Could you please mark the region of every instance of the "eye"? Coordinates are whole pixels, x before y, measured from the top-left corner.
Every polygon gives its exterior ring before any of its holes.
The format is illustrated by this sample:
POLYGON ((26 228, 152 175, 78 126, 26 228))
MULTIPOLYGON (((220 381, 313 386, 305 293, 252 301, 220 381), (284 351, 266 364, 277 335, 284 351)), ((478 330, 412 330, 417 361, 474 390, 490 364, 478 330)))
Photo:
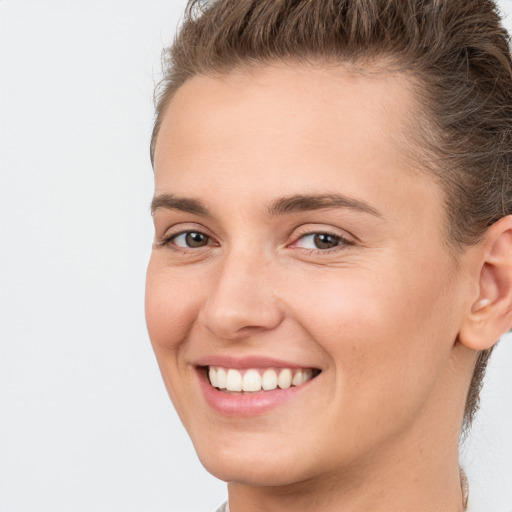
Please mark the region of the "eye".
POLYGON ((210 241, 210 237, 209 237, 203 233, 195 231, 186 231, 174 235, 162 241, 164 245, 171 243, 181 248, 198 248, 203 247, 209 245, 210 241))
POLYGON ((293 247, 298 247, 311 250, 329 250, 341 245, 353 244, 340 236, 328 233, 319 233, 308 233, 301 236, 293 245, 293 247))

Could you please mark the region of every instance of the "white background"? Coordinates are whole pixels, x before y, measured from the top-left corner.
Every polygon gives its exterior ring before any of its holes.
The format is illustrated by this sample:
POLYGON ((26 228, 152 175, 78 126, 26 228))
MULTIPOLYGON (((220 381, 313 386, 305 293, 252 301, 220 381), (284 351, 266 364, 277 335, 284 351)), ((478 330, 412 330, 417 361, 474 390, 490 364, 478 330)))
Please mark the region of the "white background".
MULTIPOLYGON (((170 41, 185 2, 181 0, 122 1, 104 0, 0 0, 0 512, 211 512, 225 497, 225 486, 206 473, 197 461, 190 443, 167 398, 146 333, 143 312, 144 275, 152 238, 152 227, 148 207, 152 192, 152 172, 147 154, 153 116, 152 91, 160 69, 160 50, 170 41)), ((471 480, 473 509, 482 512, 512 512, 512 339, 504 340, 493 359, 483 397, 483 408, 463 457, 471 480)), ((511 0, 501 0, 501 8, 512 14, 511 0)))

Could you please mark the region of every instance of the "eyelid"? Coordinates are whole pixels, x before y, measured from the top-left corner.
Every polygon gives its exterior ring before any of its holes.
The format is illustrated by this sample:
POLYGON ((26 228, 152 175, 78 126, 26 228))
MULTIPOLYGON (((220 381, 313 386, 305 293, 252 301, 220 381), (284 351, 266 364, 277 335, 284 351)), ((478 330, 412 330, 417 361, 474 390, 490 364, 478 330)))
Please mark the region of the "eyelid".
MULTIPOLYGON (((330 226, 309 224, 296 228, 291 242, 286 244, 286 247, 291 248, 301 249, 305 251, 324 253, 334 252, 348 246, 352 246, 357 244, 357 237, 345 231, 330 226), (316 235, 326 235, 331 236, 339 240, 339 244, 331 248, 320 248, 316 249, 304 248, 298 246, 299 241, 304 239, 309 236, 314 236, 316 235)), ((198 251, 198 249, 221 245, 207 228, 200 224, 190 223, 180 223, 168 228, 163 236, 158 238, 156 242, 157 246, 168 246, 175 250, 188 251, 198 251), (172 243, 175 238, 187 233, 198 233, 204 235, 209 240, 206 245, 198 247, 183 247, 172 243)))
POLYGON ((332 228, 327 228, 308 226, 304 226, 298 233, 294 235, 293 240, 287 247, 289 248, 301 250, 313 254, 321 254, 325 255, 345 249, 348 246, 352 246, 356 244, 355 237, 348 236, 344 233, 340 233, 339 230, 332 228), (339 243, 333 247, 329 248, 313 248, 301 247, 298 245, 300 241, 308 237, 315 236, 318 235, 326 235, 331 236, 339 240, 339 243))
POLYGON ((181 250, 185 251, 190 250, 196 251, 202 247, 196 248, 190 247, 190 248, 178 246, 179 245, 172 244, 172 241, 179 236, 188 233, 198 233, 203 235, 209 239, 209 243, 203 247, 210 247, 214 245, 218 245, 214 236, 210 234, 209 230, 198 224, 190 224, 183 226, 183 222, 167 229, 162 237, 159 237, 156 243, 159 246, 167 246, 177 250, 181 250), (174 229, 179 227, 182 229, 174 229), (210 243, 212 240, 214 243, 210 243))
POLYGON ((360 240, 355 236, 345 230, 320 224, 307 224, 295 229, 292 236, 294 241, 309 235, 323 234, 328 235, 342 239, 345 243, 355 244, 360 240))

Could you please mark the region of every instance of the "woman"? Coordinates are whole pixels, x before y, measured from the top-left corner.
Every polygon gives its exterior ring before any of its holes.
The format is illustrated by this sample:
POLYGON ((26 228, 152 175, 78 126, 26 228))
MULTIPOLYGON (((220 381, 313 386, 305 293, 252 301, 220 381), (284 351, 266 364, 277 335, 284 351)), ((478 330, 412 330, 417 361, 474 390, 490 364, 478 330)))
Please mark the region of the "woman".
POLYGON ((151 151, 155 172, 155 195, 152 205, 156 236, 147 278, 146 314, 149 332, 166 387, 206 469, 228 483, 229 511, 461 511, 467 508, 467 489, 457 460, 460 434, 473 420, 485 365, 493 346, 512 324, 512 191, 509 173, 512 149, 512 73, 507 37, 492 1, 442 0, 219 0, 206 3, 190 1, 184 23, 170 51, 167 72, 160 91, 151 151))

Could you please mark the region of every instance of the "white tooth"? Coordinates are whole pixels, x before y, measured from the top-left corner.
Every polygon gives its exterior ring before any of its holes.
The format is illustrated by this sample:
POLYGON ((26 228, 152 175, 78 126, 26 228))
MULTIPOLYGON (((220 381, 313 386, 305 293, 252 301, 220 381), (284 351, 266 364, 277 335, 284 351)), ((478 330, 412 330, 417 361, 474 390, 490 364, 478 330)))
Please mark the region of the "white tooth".
POLYGON ((212 367, 210 367, 209 370, 209 376, 210 382, 213 387, 218 387, 217 377, 217 373, 215 369, 212 367))
POLYGON ((294 386, 298 386, 302 384, 304 382, 303 379, 303 374, 302 370, 298 370, 293 377, 292 381, 292 385, 294 386))
POLYGON ((286 389, 290 387, 292 382, 292 373, 290 369, 282 369, 279 374, 278 379, 278 384, 281 389, 286 389))
POLYGON ((243 391, 255 392, 261 390, 261 383, 262 379, 258 371, 253 369, 246 372, 243 378, 243 385, 242 387, 243 391))
POLYGON ((226 387, 226 372, 224 368, 220 367, 216 369, 217 376, 217 387, 220 389, 225 389, 226 387))
POLYGON ((262 386, 263 390, 273 390, 277 388, 277 375, 275 370, 271 369, 267 369, 263 374, 262 379, 262 386))
POLYGON ((234 369, 229 369, 226 376, 226 389, 229 391, 239 392, 242 391, 242 377, 239 371, 234 369))
POLYGON ((312 370, 306 370, 303 374, 303 382, 305 382, 312 379, 313 375, 313 374, 312 370))

